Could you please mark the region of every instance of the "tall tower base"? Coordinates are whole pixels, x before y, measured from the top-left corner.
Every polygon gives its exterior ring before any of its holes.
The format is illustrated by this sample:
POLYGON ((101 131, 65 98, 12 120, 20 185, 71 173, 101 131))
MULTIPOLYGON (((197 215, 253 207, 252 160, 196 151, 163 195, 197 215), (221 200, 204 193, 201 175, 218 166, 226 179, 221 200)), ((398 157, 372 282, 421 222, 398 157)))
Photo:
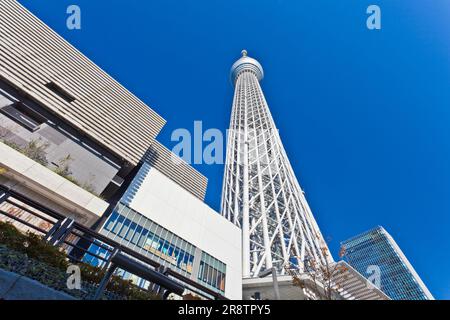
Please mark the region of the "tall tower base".
POLYGON ((261 278, 243 278, 243 300, 348 300, 390 300, 390 298, 345 262, 341 261, 332 266, 333 269, 337 269, 342 271, 334 273, 332 279, 325 284, 313 279, 312 274, 304 273, 294 273, 276 276, 276 282, 272 276, 261 278), (279 296, 277 298, 277 291, 279 296))

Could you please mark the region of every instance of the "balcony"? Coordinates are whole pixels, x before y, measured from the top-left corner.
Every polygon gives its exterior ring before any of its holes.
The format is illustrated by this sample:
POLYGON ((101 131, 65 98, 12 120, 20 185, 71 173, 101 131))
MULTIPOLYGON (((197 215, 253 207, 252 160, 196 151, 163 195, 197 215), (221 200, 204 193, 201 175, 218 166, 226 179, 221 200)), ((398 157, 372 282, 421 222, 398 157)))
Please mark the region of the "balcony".
POLYGON ((106 210, 109 204, 92 193, 78 186, 74 183, 12 148, 1 142, 0 143, 0 185, 10 188, 20 193, 25 194, 37 201, 59 210, 74 218, 76 221, 90 227, 106 210))

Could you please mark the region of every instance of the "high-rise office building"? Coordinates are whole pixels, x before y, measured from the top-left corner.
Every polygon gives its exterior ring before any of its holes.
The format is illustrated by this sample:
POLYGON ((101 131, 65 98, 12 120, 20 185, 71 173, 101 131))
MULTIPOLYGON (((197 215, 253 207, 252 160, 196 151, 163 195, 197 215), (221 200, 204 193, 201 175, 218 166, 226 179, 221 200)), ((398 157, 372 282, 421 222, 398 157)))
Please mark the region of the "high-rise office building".
POLYGON ((247 55, 244 49, 243 55, 231 68, 231 79, 235 87, 235 92, 227 148, 227 156, 222 195, 222 215, 242 229, 243 270, 243 278, 254 278, 259 276, 262 271, 275 267, 279 274, 284 274, 286 266, 302 270, 306 259, 312 259, 318 264, 324 264, 327 260, 331 262, 332 258, 328 252, 326 244, 306 200, 289 161, 260 85, 265 73, 260 63, 247 55))
POLYGON ((363 276, 368 277, 374 275, 375 268, 379 268, 381 290, 389 296, 393 300, 433 300, 434 298, 412 266, 400 248, 389 233, 382 227, 377 227, 341 243, 349 264, 359 272, 363 276))

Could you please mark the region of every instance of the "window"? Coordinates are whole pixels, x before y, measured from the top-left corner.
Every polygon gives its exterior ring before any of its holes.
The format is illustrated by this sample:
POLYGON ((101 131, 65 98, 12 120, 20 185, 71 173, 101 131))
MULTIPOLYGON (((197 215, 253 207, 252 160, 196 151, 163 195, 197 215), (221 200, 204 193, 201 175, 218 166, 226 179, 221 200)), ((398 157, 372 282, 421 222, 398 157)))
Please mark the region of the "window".
POLYGON ((221 292, 225 292, 226 265, 218 260, 209 255, 205 253, 202 253, 202 259, 200 263, 199 273, 198 275, 198 279, 205 284, 221 292))
POLYGON ((129 230, 129 225, 130 227, 131 221, 129 219, 125 219, 125 221, 121 230, 119 234, 117 235, 123 239, 125 238, 129 230))
POLYGON ((74 102, 77 99, 70 94, 55 83, 53 82, 49 82, 51 83, 47 83, 45 86, 49 89, 54 93, 67 102, 70 103, 74 102))
POLYGON ((11 105, 15 102, 12 101, 1 93, 0 94, 0 109, 7 106, 11 105))
POLYGON ((97 256, 104 258, 106 260, 111 255, 111 251, 110 251, 105 248, 108 248, 112 250, 112 248, 104 243, 96 240, 89 248, 87 252, 84 256, 82 260, 84 261, 82 262, 88 263, 94 266, 101 267, 103 267, 105 263, 104 260, 98 258, 97 256), (95 256, 91 255, 90 253, 97 255, 95 256))
POLYGON ((104 225, 104 230, 108 231, 120 238, 143 249, 168 263, 187 273, 192 273, 193 270, 195 247, 166 229, 151 221, 141 216, 128 207, 119 205, 104 225), (133 221, 139 221, 139 224, 135 222, 133 221))
POLYGON ((131 240, 134 235, 134 231, 136 230, 137 226, 137 224, 136 223, 132 223, 128 233, 126 237, 125 238, 126 241, 131 241, 131 240))
POLYGON ((122 226, 123 222, 126 219, 122 216, 119 216, 118 222, 114 227, 114 228, 111 232, 114 234, 118 234, 118 233, 120 230, 122 226))
POLYGON ((138 242, 138 246, 142 248, 144 247, 144 243, 147 238, 149 231, 145 229, 144 230, 144 231, 141 236, 138 242))
POLYGON ((108 231, 112 231, 113 227, 115 224, 119 216, 117 212, 115 210, 105 225, 104 229, 108 231))
MULTIPOLYGON (((121 177, 118 175, 117 175, 112 179, 112 183, 113 183, 120 187, 124 182, 125 180, 121 177)), ((134 193, 133 195, 135 195, 134 193)))
POLYGON ((137 244, 141 233, 143 229, 141 226, 138 226, 134 235, 131 241, 132 243, 136 245, 137 244))
POLYGON ((42 116, 21 102, 17 102, 12 104, 4 106, 0 110, 2 113, 14 121, 18 123, 27 129, 33 132, 39 129, 41 124, 45 123, 47 120, 42 116))

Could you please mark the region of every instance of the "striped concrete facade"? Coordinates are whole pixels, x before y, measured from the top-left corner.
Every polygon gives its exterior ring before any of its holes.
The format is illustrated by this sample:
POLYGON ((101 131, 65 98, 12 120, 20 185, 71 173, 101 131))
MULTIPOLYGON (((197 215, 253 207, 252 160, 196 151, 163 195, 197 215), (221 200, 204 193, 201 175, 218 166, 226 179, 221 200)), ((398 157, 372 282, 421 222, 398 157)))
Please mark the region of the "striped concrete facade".
POLYGON ((185 189, 192 193, 195 196, 203 201, 205 197, 208 181, 206 177, 201 174, 157 141, 154 141, 146 156, 146 161, 155 168, 185 189))
POLYGON ((197 197, 204 200, 208 180, 185 162, 172 160, 177 158, 170 151, 155 140, 165 123, 164 119, 120 84, 15 0, 0 0, 0 78, 25 94, 51 112, 119 157, 135 166, 145 157, 150 164, 197 197), (68 101, 46 86, 53 84, 73 98, 73 102, 68 101))
POLYGON ((74 127, 85 133, 120 157, 134 165, 138 163, 145 153, 153 140, 165 124, 165 120, 116 81, 15 0, 0 0, 0 76, 17 88, 24 92, 50 111, 61 117, 74 127), (45 86, 52 82, 76 99, 72 102, 67 102, 45 86))

